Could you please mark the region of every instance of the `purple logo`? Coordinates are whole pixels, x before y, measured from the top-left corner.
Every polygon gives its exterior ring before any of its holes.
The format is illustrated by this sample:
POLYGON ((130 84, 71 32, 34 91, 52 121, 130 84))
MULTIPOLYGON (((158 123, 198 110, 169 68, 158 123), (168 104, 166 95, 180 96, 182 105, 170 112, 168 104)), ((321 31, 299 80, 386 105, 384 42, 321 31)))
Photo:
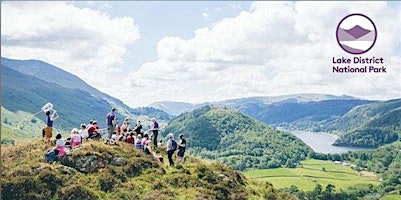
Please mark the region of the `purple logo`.
POLYGON ((374 45, 376 41, 377 36, 377 32, 376 27, 372 20, 368 17, 362 14, 350 14, 341 20, 337 27, 336 33, 337 41, 340 47, 345 51, 351 54, 361 54, 365 53, 371 49, 374 45))

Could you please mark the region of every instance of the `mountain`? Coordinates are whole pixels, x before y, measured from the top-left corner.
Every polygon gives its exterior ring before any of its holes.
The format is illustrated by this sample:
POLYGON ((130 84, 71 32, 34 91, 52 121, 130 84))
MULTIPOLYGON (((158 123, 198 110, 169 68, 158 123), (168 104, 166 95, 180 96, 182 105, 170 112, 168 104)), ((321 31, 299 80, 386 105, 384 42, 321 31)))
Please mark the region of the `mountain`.
MULTIPOLYGON (((129 116, 132 109, 119 100, 104 93, 103 93, 89 85, 81 79, 76 76, 65 71, 57 67, 42 61, 38 60, 15 60, 2 57, 1 60, 2 66, 7 66, 23 74, 29 75, 36 78, 49 83, 52 85, 56 84, 65 88, 79 90, 84 91, 95 98, 100 100, 104 100, 110 105, 108 109, 112 109, 110 108, 113 107, 117 108, 121 114, 129 116)), ((103 122, 103 116, 102 119, 103 122)))
POLYGON ((156 102, 152 103, 147 107, 151 107, 162 110, 167 113, 174 116, 177 116, 182 113, 186 112, 191 111, 199 107, 199 105, 181 102, 165 101, 161 102, 156 102))
MULTIPOLYGON (((318 122, 323 121, 330 120, 336 117, 341 116, 356 106, 371 103, 372 101, 358 99, 348 96, 339 96, 319 94, 295 94, 293 95, 267 97, 257 97, 243 98, 195 105, 191 105, 180 103, 180 105, 188 105, 184 110, 190 110, 203 105, 212 105, 234 109, 244 114, 272 125, 288 127, 296 126, 304 129, 312 127, 318 122)), ((158 108, 159 108, 167 112, 172 110, 177 114, 181 111, 169 106, 174 104, 170 102, 166 104, 162 102, 157 102, 158 108)))
POLYGON ((322 125, 322 131, 332 132, 330 131, 340 132, 341 135, 334 145, 345 146, 370 147, 377 147, 382 145, 391 143, 401 138, 401 99, 392 100, 381 102, 377 102, 365 105, 357 106, 345 114, 341 117, 322 125))
MULTIPOLYGON (((132 120, 139 118, 158 117, 165 119, 169 119, 169 115, 160 110, 151 108, 147 109, 143 108, 133 109, 124 104, 119 100, 101 92, 87 84, 77 77, 56 67, 41 61, 33 60, 24 61, 2 58, 1 72, 2 96, 2 107, 13 113, 26 112, 33 114, 38 114, 37 117, 44 121, 46 116, 41 112, 41 107, 48 102, 52 103, 60 116, 60 118, 54 123, 54 127, 60 131, 70 131, 73 127, 77 127, 82 123, 88 123, 92 118, 98 121, 101 128, 105 127, 105 117, 112 107, 117 108, 117 116, 121 118, 128 117, 132 120)), ((21 118, 14 121, 8 120, 7 124, 2 121, 2 123, 14 127, 22 121, 32 124, 30 118, 21 118)), ((24 127, 16 127, 21 131, 29 132, 29 130, 22 130, 24 127)), ((38 126, 42 126, 41 123, 34 123, 38 126)), ((41 135, 38 131, 35 135, 41 135)), ((29 128, 29 125, 24 126, 29 128)))
POLYGON ((177 135, 183 133, 187 139, 188 149, 189 154, 209 159, 216 160, 221 163, 229 165, 237 169, 242 170, 252 168, 275 168, 284 165, 291 167, 301 160, 305 159, 307 155, 313 152, 309 147, 300 140, 291 134, 269 128, 267 125, 233 110, 220 108, 210 106, 206 106, 188 113, 182 114, 170 122, 163 133, 165 135, 171 132, 177 135))
MULTIPOLYGON (((167 200, 180 199, 219 199, 223 200, 234 199, 242 200, 249 199, 260 199, 268 197, 272 199, 289 200, 296 198, 287 193, 282 192, 276 189, 268 182, 255 182, 248 180, 245 176, 229 167, 220 164, 207 162, 188 156, 185 163, 172 167, 158 162, 152 156, 146 155, 126 143, 120 143, 116 146, 105 145, 100 141, 94 141, 84 142, 83 147, 69 152, 61 161, 51 164, 44 161, 43 154, 50 146, 38 141, 13 147, 2 147, 2 177, 0 181, 2 188, 1 193, 2 199, 20 200, 25 199, 41 199, 45 200, 56 199, 64 200, 83 199, 135 199, 154 200, 163 199, 167 200)), ((161 151, 159 155, 167 159, 167 154, 161 151)))

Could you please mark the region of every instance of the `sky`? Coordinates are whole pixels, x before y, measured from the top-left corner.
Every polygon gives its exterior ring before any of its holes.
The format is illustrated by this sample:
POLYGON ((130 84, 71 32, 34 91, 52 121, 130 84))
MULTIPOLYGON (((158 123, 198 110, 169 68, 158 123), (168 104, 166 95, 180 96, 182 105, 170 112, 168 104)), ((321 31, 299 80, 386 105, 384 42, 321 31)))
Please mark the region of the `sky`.
POLYGON ((313 2, 307 1, 293 2, 209 1, 177 1, 173 2, 155 1, 77 1, 61 2, 63 1, 23 2, 1 1, 1 56, 13 59, 35 59, 45 61, 77 76, 99 90, 117 98, 132 107, 145 106, 158 101, 175 101, 197 103, 256 96, 272 96, 302 93, 319 93, 339 95, 348 95, 366 99, 385 100, 401 97, 401 2, 313 2), (341 19, 352 13, 363 13, 373 20, 378 30, 377 40, 373 48, 361 56, 365 58, 382 57, 388 73, 365 73, 355 74, 333 73, 333 58, 353 58, 354 56, 343 51, 337 43, 335 33, 337 26, 341 19))

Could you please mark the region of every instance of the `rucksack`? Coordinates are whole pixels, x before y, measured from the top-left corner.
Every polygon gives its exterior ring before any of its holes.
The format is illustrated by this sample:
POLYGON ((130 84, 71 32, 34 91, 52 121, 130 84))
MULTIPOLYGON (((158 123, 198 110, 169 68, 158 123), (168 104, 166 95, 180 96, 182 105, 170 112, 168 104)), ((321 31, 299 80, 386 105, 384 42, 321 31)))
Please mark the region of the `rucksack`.
POLYGON ((177 143, 173 138, 172 140, 172 149, 174 152, 177 148, 177 143))
POLYGON ((55 150, 53 149, 49 149, 45 154, 44 156, 46 161, 50 163, 52 163, 58 161, 58 155, 57 155, 55 150))

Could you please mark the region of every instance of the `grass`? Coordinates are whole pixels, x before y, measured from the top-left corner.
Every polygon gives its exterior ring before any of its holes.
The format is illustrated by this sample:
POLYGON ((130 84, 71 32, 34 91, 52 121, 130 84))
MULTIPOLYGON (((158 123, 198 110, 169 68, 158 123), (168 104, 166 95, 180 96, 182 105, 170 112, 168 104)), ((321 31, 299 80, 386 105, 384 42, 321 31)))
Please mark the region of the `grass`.
POLYGON ((381 198, 379 199, 382 200, 400 200, 401 199, 401 195, 397 195, 393 194, 394 195, 388 195, 384 196, 381 198))
POLYGON ((2 196, 6 199, 240 199, 294 199, 291 195, 277 190, 270 184, 265 182, 261 186, 258 182, 248 180, 245 176, 229 167, 187 156, 185 164, 177 164, 174 168, 168 165, 166 153, 162 150, 157 154, 164 156, 166 163, 160 164, 153 158, 137 150, 133 146, 126 143, 121 143, 117 146, 109 146, 100 141, 92 141, 84 143, 82 148, 71 152, 63 161, 51 164, 44 161, 43 153, 52 146, 37 139, 30 143, 19 144, 2 148, 1 157, 3 165, 2 179, 0 180, 2 187, 2 196), (89 163, 98 163, 94 171, 83 170, 83 159, 94 158, 89 163), (123 158, 126 162, 120 166, 111 163, 116 158, 123 158))
POLYGON ((301 161, 302 167, 296 168, 284 168, 272 169, 252 170, 244 172, 245 176, 252 180, 271 182, 275 187, 284 188, 294 185, 305 191, 309 191, 313 189, 316 184, 320 184, 324 187, 329 184, 335 185, 337 191, 354 185, 367 184, 379 185, 378 177, 375 174, 363 172, 359 173, 353 170, 348 166, 341 166, 329 161, 324 161, 312 159, 309 159, 302 162, 301 161))

